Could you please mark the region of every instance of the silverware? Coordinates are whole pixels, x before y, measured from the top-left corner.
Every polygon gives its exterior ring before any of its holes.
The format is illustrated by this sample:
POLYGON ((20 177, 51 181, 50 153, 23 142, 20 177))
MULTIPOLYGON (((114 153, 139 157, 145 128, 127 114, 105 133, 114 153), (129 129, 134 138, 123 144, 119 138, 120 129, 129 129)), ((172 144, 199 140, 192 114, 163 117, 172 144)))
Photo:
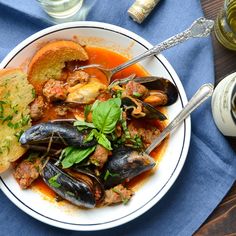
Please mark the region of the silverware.
POLYGON ((200 105, 209 97, 212 95, 214 89, 213 85, 209 83, 210 84, 205 84, 200 87, 191 99, 187 104, 180 112, 169 124, 151 144, 146 150, 145 153, 150 154, 152 150, 156 148, 166 136, 182 123, 191 113, 193 111, 200 105))
POLYGON ((142 54, 137 56, 130 60, 116 67, 109 69, 105 68, 98 64, 94 64, 80 67, 77 67, 73 70, 79 70, 89 68, 96 68, 103 72, 106 76, 108 80, 109 84, 113 75, 122 70, 148 57, 158 54, 163 51, 174 46, 187 40, 191 38, 194 38, 207 37, 210 33, 214 25, 214 21, 212 20, 208 20, 202 17, 194 21, 190 27, 184 31, 164 41, 142 54))

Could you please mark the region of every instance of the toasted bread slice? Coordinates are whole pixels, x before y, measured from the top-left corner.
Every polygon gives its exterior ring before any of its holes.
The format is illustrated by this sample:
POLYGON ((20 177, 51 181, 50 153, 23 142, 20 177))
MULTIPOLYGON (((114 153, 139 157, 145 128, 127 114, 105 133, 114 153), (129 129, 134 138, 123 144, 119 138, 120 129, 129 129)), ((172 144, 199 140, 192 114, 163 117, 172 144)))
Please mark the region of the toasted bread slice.
POLYGON ((8 169, 11 163, 19 158, 24 154, 26 150, 22 147, 18 141, 18 139, 22 132, 31 126, 31 122, 29 113, 30 111, 28 105, 33 101, 34 97, 34 91, 32 85, 29 84, 27 77, 25 73, 19 69, 4 69, 0 71, 0 122, 1 126, 0 133, 0 173, 8 169))
POLYGON ((41 87, 47 80, 52 79, 60 79, 62 70, 65 66, 65 62, 70 61, 76 60, 83 61, 88 60, 88 55, 82 46, 75 42, 71 41, 61 40, 57 40, 59 41, 54 41, 50 42, 45 45, 40 49, 36 53, 33 57, 29 65, 28 74, 28 78, 30 82, 36 89, 41 87))

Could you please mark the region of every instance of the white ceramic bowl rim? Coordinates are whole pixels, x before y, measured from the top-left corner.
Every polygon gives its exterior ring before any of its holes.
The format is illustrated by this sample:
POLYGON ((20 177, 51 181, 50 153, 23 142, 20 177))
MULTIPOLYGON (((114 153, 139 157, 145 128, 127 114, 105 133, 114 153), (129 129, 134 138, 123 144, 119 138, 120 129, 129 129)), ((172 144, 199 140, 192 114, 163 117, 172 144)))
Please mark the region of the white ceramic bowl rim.
MULTIPOLYGON (((12 191, 7 186, 2 177, 0 177, 0 185, 3 191, 11 201, 28 214, 37 219, 45 223, 56 226, 61 228, 73 230, 98 230, 105 229, 117 226, 130 221, 141 215, 149 209, 159 201, 163 197, 173 184, 177 178, 185 162, 187 156, 190 140, 191 129, 191 125, 190 118, 187 118, 184 122, 184 137, 183 141, 182 150, 175 168, 169 179, 166 182, 166 183, 158 193, 144 205, 140 206, 140 208, 121 218, 112 221, 97 223, 99 224, 74 224, 53 219, 41 214, 23 203, 20 199, 16 197, 12 191)), ((40 31, 29 37, 22 42, 11 51, 4 59, 0 64, 0 68, 6 68, 13 58, 21 51, 28 46, 33 42, 49 34, 67 29, 78 28, 93 28, 111 31, 115 33, 120 34, 127 37, 132 40, 141 45, 146 49, 149 49, 153 46, 145 40, 139 36, 123 28, 113 25, 105 23, 97 22, 88 22, 73 22, 56 25, 45 29, 40 31)), ((158 55, 156 58, 165 68, 169 74, 172 79, 172 82, 178 87, 179 91, 179 95, 182 106, 184 106, 187 102, 186 94, 180 81, 176 73, 164 56, 158 55)))

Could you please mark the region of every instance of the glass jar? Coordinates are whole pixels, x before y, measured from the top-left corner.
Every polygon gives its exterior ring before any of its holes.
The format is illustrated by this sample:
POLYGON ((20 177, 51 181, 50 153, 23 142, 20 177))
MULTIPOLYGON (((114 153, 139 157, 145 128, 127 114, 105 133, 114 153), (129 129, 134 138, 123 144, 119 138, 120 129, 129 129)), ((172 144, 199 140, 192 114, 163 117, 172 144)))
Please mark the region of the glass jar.
POLYGON ((70 17, 77 13, 81 7, 83 3, 83 0, 37 0, 40 4, 46 13, 52 17, 55 18, 61 19, 70 17))
POLYGON ((215 33, 216 37, 221 44, 225 47, 229 49, 234 50, 236 51, 236 0, 225 0, 223 9, 222 9, 217 17, 215 24, 215 33))
POLYGON ((216 125, 222 133, 223 135, 227 136, 236 137, 236 72, 225 77, 216 87, 213 93, 211 107, 212 105, 212 112, 214 120, 216 125))

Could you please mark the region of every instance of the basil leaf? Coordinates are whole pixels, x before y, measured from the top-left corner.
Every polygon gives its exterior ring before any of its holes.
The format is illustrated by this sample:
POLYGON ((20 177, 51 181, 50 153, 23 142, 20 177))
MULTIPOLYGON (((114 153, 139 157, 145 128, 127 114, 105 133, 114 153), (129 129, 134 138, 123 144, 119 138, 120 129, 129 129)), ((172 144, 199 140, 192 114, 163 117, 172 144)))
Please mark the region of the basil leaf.
POLYGON ((100 135, 98 139, 98 143, 104 147, 109 150, 112 150, 111 143, 104 134, 98 134, 100 135))
POLYGON ((93 121, 93 123, 98 130, 102 133, 108 134, 109 133, 114 132, 117 121, 120 119, 121 112, 120 107, 121 103, 121 99, 119 98, 114 98, 107 100, 108 101, 98 103, 98 105, 94 108, 92 117, 93 121))
POLYGON ((79 131, 81 131, 85 129, 91 128, 95 128, 96 127, 92 124, 94 123, 90 123, 83 121, 77 120, 79 121, 75 121, 74 123, 74 127, 75 125, 79 131))
POLYGON ((121 105, 121 99, 119 98, 114 98, 109 100, 113 100, 111 101, 114 102, 119 108, 121 105))
POLYGON ((70 146, 65 148, 64 148, 61 153, 58 160, 55 164, 57 166, 58 166, 63 158, 67 156, 72 152, 74 148, 70 146))
POLYGON ((95 150, 96 146, 95 146, 84 149, 79 149, 71 147, 69 147, 73 149, 66 155, 66 153, 64 153, 65 156, 61 163, 63 168, 68 168, 72 166, 74 164, 80 163, 82 161, 87 157, 95 150))
POLYGON ((99 134, 97 130, 95 129, 93 129, 86 138, 85 141, 85 143, 93 140, 94 136, 97 140, 99 138, 99 134))
POLYGON ((91 111, 93 111, 101 101, 97 100, 93 103, 93 104, 91 108, 91 111))

